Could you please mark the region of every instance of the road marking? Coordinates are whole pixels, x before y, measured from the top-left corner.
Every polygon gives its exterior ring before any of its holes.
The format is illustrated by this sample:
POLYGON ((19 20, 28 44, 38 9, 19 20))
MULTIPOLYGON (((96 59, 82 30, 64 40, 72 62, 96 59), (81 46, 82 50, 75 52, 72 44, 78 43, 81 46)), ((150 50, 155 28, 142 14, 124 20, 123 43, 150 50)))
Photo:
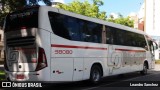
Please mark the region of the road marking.
POLYGON ((160 73, 156 73, 154 74, 150 74, 143 76, 133 78, 129 79, 116 82, 105 84, 104 84, 94 87, 83 89, 81 90, 90 90, 94 89, 105 86, 108 85, 106 86, 110 85, 120 83, 120 82, 133 80, 139 78, 145 77, 146 76, 150 76, 158 74, 160 74, 160 73))

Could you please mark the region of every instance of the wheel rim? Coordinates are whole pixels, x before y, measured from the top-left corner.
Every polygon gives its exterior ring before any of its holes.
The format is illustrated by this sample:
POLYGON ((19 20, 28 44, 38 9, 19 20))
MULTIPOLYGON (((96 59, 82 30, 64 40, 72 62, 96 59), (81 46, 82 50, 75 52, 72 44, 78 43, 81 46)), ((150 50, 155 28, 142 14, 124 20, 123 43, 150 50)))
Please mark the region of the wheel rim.
POLYGON ((96 81, 94 82, 99 81, 100 77, 100 72, 98 70, 94 70, 92 74, 93 81, 96 81))

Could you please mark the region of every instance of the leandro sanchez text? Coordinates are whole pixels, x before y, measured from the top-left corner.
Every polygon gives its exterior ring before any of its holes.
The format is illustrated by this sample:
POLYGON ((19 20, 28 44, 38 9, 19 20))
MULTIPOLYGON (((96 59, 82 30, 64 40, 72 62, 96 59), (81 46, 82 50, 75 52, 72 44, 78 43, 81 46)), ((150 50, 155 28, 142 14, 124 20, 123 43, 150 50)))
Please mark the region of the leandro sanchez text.
POLYGON ((158 87, 160 85, 157 83, 130 83, 130 86, 135 87, 158 87))

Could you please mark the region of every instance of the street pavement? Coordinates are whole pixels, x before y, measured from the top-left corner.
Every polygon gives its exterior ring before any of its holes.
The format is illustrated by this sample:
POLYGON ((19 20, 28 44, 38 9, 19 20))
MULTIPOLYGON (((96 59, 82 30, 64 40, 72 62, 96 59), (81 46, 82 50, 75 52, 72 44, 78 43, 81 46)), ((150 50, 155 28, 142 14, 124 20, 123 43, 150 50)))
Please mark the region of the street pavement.
POLYGON ((61 84, 49 87, 47 88, 55 88, 59 90, 65 90, 63 89, 68 90, 143 90, 141 89, 148 90, 160 90, 160 65, 156 64, 154 69, 150 70, 149 70, 147 75, 141 75, 138 73, 131 73, 118 76, 111 76, 104 78, 103 79, 101 83, 97 85, 92 85, 88 82, 78 82, 74 83, 76 82, 69 84, 61 84), (146 83, 148 84, 153 83, 157 84, 157 83, 159 84, 158 87, 134 87, 130 86, 130 83, 136 84, 137 83, 142 83, 142 84, 146 83), (158 82, 155 82, 156 81, 158 82))
MULTIPOLYGON (((141 74, 134 72, 136 73, 132 73, 121 75, 111 76, 104 78, 103 79, 101 83, 96 85, 93 85, 91 84, 87 81, 74 82, 61 84, 52 84, 45 86, 47 87, 39 88, 31 88, 34 89, 41 89, 43 90, 47 88, 51 88, 55 90, 143 90, 141 89, 148 90, 160 90, 160 65, 156 64, 154 69, 150 70, 149 70, 147 75, 139 75, 141 74), (147 83, 147 84, 149 83, 158 84, 158 87, 149 87, 143 86, 145 87, 134 86, 134 87, 130 85, 130 83, 133 84, 140 84, 138 83, 142 84, 147 83)), ((1 67, 0 70, 3 70, 3 66, 0 66, 1 67)), ((5 90, 9 90, 7 89, 2 89, 5 90)), ((27 89, 29 88, 24 88, 27 89)))
POLYGON ((160 64, 155 64, 155 68, 152 70, 156 71, 160 71, 160 64))
POLYGON ((4 65, 0 65, 0 71, 4 71, 4 65))
POLYGON ((118 90, 116 89, 121 90, 160 90, 160 63, 159 65, 157 64, 156 64, 154 69, 148 71, 149 74, 147 75, 142 76, 140 75, 137 77, 131 77, 127 79, 122 80, 115 82, 108 83, 104 84, 94 87, 86 88, 81 90, 118 90), (151 87, 147 86, 144 86, 144 83, 147 84, 151 84, 151 83, 159 85, 157 86, 159 87, 154 86, 156 87, 150 86, 151 87), (143 84, 143 86, 132 86, 132 84, 140 84, 138 83, 143 84))

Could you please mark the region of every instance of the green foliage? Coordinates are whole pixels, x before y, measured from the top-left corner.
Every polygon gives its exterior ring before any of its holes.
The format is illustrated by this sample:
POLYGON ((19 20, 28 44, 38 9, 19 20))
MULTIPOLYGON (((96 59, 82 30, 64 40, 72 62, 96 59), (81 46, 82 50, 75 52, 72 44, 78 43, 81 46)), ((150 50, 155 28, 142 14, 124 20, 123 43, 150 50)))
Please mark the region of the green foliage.
POLYGON ((80 0, 74 0, 74 1, 68 4, 59 4, 57 7, 62 9, 70 11, 76 13, 91 17, 96 18, 103 19, 101 20, 106 20, 110 22, 115 22, 113 23, 121 24, 126 26, 133 27, 134 23, 134 22, 132 19, 131 21, 129 17, 125 18, 120 14, 119 13, 119 17, 120 18, 114 19, 113 15, 112 17, 111 15, 109 19, 107 19, 106 14, 106 12, 101 12, 99 9, 99 7, 103 5, 104 3, 100 0, 93 0, 93 3, 91 4, 86 0, 83 2, 78 1, 80 0))
MULTIPOLYGON (((101 6, 104 4, 102 0, 92 0, 92 4, 89 3, 88 0, 83 1, 85 2, 81 2, 78 0, 72 0, 74 1, 68 4, 58 4, 57 8, 58 7, 59 8, 73 12, 87 16, 95 18, 98 18, 103 20, 107 20, 107 21, 116 23, 124 25, 131 27, 133 27, 133 23, 134 23, 132 19, 131 21, 129 17, 125 18, 120 14, 119 13, 119 18, 115 19, 114 19, 111 15, 109 19, 107 19, 106 12, 104 11, 100 11, 99 8, 101 6)), ((42 1, 47 5, 51 5, 51 4, 50 0, 28 0, 28 2, 25 1, 27 0, 20 0, 22 1, 16 0, 0 0, 0 5, 2 8, 0 10, 0 29, 3 25, 3 22, 4 18, 8 13, 13 11, 19 8, 21 8, 27 5, 30 6, 34 5, 38 5, 38 2, 36 1, 42 1)))
POLYGON ((5 72, 4 71, 0 71, 0 75, 5 75, 5 72))
POLYGON ((96 18, 97 18, 101 19, 106 20, 106 12, 101 12, 99 9, 99 7, 103 5, 103 2, 100 0, 93 0, 93 3, 91 4, 86 0, 83 2, 78 1, 80 0, 74 0, 74 1, 68 4, 58 4, 58 6, 57 7, 62 9, 70 11, 76 13, 91 17, 96 18))
POLYGON ((129 19, 131 18, 129 17, 124 17, 120 14, 119 13, 119 17, 115 19, 113 19, 115 18, 111 15, 109 19, 107 19, 107 21, 112 22, 119 24, 126 25, 124 26, 134 27, 134 21, 129 19))
POLYGON ((5 72, 0 70, 0 81, 5 80, 5 72))
POLYGON ((20 0, 0 0, 1 9, 0 10, 0 25, 2 28, 3 22, 3 21, 5 17, 8 13, 13 11, 17 9, 18 8, 20 8, 24 6, 25 4, 25 0, 21 0, 21 2, 18 1, 20 0))

